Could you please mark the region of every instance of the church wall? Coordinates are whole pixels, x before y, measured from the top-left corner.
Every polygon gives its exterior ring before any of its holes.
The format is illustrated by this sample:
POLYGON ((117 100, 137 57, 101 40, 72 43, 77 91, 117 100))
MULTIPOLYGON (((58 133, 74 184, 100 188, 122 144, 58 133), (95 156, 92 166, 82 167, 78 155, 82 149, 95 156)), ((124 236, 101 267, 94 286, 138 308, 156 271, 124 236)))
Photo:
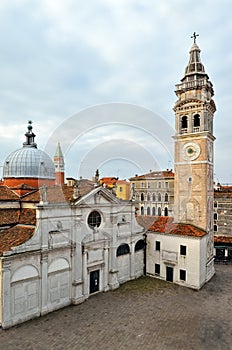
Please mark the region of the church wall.
POLYGON ((49 254, 48 259, 47 284, 47 310, 50 311, 63 307, 71 303, 71 274, 70 253, 70 249, 63 249, 59 251, 54 251, 49 254))
POLYGON ((118 282, 121 283, 128 281, 130 278, 130 254, 128 254, 121 256, 117 257, 118 276, 118 282))
POLYGON ((3 260, 3 266, 4 271, 3 273, 2 298, 3 309, 2 326, 5 328, 40 315, 41 282, 40 259, 40 254, 35 253, 26 255, 22 254, 3 260))
POLYGON ((144 250, 141 250, 134 253, 135 257, 134 260, 134 270, 135 278, 137 278, 143 275, 144 271, 144 250))

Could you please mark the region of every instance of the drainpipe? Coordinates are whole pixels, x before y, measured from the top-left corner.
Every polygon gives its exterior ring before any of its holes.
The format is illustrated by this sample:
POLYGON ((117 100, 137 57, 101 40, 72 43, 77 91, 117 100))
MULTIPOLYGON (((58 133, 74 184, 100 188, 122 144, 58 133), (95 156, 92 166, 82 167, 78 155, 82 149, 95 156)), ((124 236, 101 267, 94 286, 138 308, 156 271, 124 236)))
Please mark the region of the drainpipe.
POLYGON ((146 275, 146 254, 147 256, 146 252, 147 240, 147 234, 145 233, 143 234, 144 240, 144 270, 143 272, 145 277, 146 275))

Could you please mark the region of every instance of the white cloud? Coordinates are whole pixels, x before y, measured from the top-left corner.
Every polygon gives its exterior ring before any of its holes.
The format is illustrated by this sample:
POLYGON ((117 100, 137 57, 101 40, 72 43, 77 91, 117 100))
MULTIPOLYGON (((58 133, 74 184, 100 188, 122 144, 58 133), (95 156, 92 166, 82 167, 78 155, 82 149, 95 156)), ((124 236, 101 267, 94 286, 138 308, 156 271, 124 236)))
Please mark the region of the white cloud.
POLYGON ((172 107, 175 100, 174 85, 181 79, 188 60, 188 52, 191 45, 190 35, 194 30, 200 33, 198 41, 202 52, 202 60, 215 87, 215 99, 218 106, 218 112, 215 116, 215 122, 217 138, 216 149, 216 161, 220 179, 230 172, 228 159, 224 161, 222 154, 223 147, 218 147, 226 137, 228 141, 227 148, 231 148, 230 128, 231 124, 230 82, 232 78, 231 65, 232 52, 230 42, 232 31, 232 23, 230 17, 232 6, 230 0, 213 1, 167 0, 161 2, 148 0, 142 2, 137 0, 90 0, 86 2, 71 0, 37 0, 32 2, 28 0, 1 0, 0 5, 0 34, 1 46, 0 69, 0 91, 1 97, 0 124, 5 117, 4 128, 11 128, 11 144, 6 144, 6 137, 0 139, 0 157, 4 158, 9 149, 14 149, 20 147, 19 140, 29 118, 35 121, 38 144, 46 144, 46 136, 48 141, 56 128, 66 118, 89 106, 109 102, 126 102, 144 106, 156 112, 174 125, 174 116, 172 107), (11 125, 18 125, 18 132, 14 129, 11 125), (226 127, 220 127, 221 120, 226 127))

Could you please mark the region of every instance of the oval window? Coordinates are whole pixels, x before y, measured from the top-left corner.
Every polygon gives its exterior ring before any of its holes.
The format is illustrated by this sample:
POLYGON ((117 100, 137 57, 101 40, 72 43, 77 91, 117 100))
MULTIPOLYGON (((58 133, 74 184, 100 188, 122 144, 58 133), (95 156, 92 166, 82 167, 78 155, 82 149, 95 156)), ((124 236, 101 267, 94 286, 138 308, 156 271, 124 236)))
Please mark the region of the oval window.
POLYGON ((88 225, 92 228, 99 227, 101 223, 101 216, 99 212, 97 211, 93 211, 89 214, 88 219, 88 225))

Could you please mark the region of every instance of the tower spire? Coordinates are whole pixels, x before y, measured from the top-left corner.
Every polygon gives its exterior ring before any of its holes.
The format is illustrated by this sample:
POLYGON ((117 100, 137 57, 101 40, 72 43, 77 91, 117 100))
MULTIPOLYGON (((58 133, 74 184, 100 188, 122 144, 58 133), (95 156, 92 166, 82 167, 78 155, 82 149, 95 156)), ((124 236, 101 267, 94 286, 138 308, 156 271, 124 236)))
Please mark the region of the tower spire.
POLYGON ((56 177, 55 182, 56 185, 62 185, 64 184, 65 170, 64 158, 60 144, 60 141, 58 141, 58 143, 54 157, 55 173, 56 177))
POLYGON ((213 86, 210 80, 208 75, 205 71, 204 65, 201 61, 200 53, 201 51, 196 42, 196 37, 199 36, 195 31, 191 37, 194 41, 191 48, 189 52, 189 60, 187 65, 185 69, 184 77, 181 79, 181 83, 176 85, 176 94, 179 98, 181 96, 183 97, 182 93, 184 92, 188 95, 197 99, 206 101, 210 101, 214 93, 213 86))
POLYGON ((190 79, 194 79, 199 78, 197 79, 204 77, 208 77, 206 73, 205 74, 205 70, 204 66, 201 61, 200 54, 201 50, 200 49, 196 43, 196 37, 200 35, 195 33, 197 32, 194 32, 192 36, 190 37, 194 39, 194 41, 191 48, 189 53, 190 55, 188 64, 186 68, 185 69, 185 74, 183 79, 182 80, 182 81, 186 81, 186 78, 189 77, 190 79))

